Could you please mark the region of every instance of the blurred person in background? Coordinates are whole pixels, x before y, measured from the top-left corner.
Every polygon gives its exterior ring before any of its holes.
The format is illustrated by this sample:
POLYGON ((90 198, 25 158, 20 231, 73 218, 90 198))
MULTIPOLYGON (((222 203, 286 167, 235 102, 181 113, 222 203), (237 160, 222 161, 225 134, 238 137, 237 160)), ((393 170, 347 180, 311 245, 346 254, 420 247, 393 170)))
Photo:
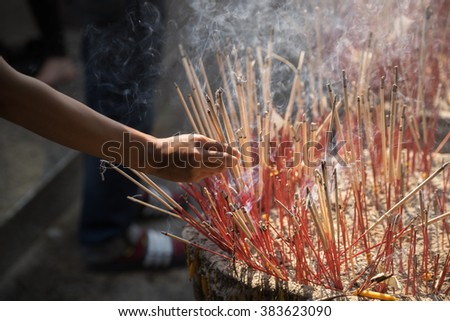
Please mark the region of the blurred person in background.
MULTIPOLYGON (((132 0, 103 0, 95 1, 77 0, 86 25, 83 37, 83 57, 85 69, 86 93, 86 104, 95 110, 117 121, 146 133, 151 132, 154 113, 153 98, 156 84, 160 71, 165 19, 164 1, 132 0)), ((100 172, 100 159, 86 155, 82 210, 80 226, 80 239, 87 265, 90 269, 102 271, 113 270, 117 271, 144 268, 164 268, 185 264, 184 245, 162 235, 157 231, 140 227, 137 223, 142 207, 128 200, 127 196, 135 195, 139 192, 134 184, 115 171, 108 171, 101 177, 100 172)))
POLYGON ((28 0, 27 3, 34 19, 39 35, 38 39, 32 39, 22 46, 18 48, 10 48, 0 42, 0 54, 17 70, 27 75, 32 76, 46 83, 51 86, 55 86, 73 80, 76 75, 76 71, 75 66, 71 58, 67 56, 64 34, 64 29, 62 20, 59 0, 28 0))

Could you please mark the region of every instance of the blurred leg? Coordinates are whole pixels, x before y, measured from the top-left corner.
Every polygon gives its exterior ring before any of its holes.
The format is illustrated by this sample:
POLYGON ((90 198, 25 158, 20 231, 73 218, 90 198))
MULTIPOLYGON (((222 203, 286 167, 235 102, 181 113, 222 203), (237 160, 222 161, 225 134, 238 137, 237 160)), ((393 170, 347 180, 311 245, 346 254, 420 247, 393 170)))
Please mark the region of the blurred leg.
MULTIPOLYGON (((88 26, 84 36, 84 49, 86 92, 86 104, 92 108, 113 119, 148 133, 151 129, 152 109, 151 103, 152 91, 159 69, 161 34, 153 31, 159 29, 162 22, 152 8, 143 7, 132 0, 123 15, 116 20, 101 24, 88 26)), ((138 214, 138 207, 125 197, 136 194, 136 186, 119 174, 112 170, 108 170, 104 175, 105 181, 101 180, 99 164, 99 160, 91 157, 86 157, 85 166, 84 198, 81 218, 80 233, 80 240, 84 246, 96 246, 105 242, 124 237, 129 226, 135 221, 138 214)))

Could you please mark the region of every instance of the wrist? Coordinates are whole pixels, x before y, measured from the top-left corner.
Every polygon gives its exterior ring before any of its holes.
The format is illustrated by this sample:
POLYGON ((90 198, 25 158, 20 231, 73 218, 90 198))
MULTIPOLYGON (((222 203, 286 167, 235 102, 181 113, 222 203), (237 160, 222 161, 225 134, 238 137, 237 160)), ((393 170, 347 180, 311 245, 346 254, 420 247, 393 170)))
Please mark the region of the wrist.
POLYGON ((101 150, 102 158, 112 163, 137 170, 149 173, 155 171, 155 162, 153 154, 159 144, 159 139, 130 128, 126 128, 122 133, 121 136, 113 140, 109 140, 102 145, 101 150))
POLYGON ((143 155, 145 159, 145 166, 140 170, 148 174, 154 175, 158 176, 157 172, 158 173, 164 165, 163 162, 163 140, 149 135, 146 139, 146 147, 145 151, 143 155))

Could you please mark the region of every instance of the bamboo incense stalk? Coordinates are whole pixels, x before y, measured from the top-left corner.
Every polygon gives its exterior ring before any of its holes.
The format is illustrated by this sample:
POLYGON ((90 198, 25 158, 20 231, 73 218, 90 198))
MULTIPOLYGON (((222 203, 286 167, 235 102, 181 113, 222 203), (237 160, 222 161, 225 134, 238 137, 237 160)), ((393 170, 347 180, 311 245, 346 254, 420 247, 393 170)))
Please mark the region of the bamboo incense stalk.
MULTIPOLYGON (((226 236, 230 234, 227 231, 227 226, 226 219, 223 214, 222 216, 219 212, 214 202, 210 193, 206 187, 204 187, 204 193, 207 197, 209 201, 209 203, 213 211, 213 215, 211 215, 212 222, 214 223, 214 227, 210 228, 215 228, 217 231, 217 238, 220 239, 226 239, 226 236)), ((207 222, 201 222, 204 224, 207 222)), ((231 238, 229 241, 231 242, 231 238)))
MULTIPOLYGON (((317 127, 316 134, 318 136, 322 135, 323 131, 326 130, 330 131, 331 128, 332 130, 332 118, 334 121, 333 113, 331 112, 330 111, 321 124, 317 127)), ((333 107, 331 105, 330 108, 332 111, 333 107)), ((325 138, 327 135, 327 133, 325 133, 325 138)))
POLYGON ((290 209, 289 208, 279 200, 275 198, 275 203, 276 203, 282 207, 289 215, 293 217, 294 216, 290 209))
POLYGON ((240 80, 237 84, 238 104, 240 116, 241 124, 245 134, 245 138, 250 137, 251 129, 248 118, 247 106, 247 102, 245 100, 245 96, 243 88, 243 84, 240 80))
POLYGON ((327 85, 329 96, 329 102, 331 107, 333 107, 333 103, 335 102, 336 98, 334 94, 330 83, 327 84, 327 85))
POLYGON ((204 66, 203 61, 200 57, 199 60, 199 66, 200 72, 204 80, 207 95, 212 98, 213 96, 214 98, 213 93, 211 89, 206 71, 204 66))
POLYGON ((250 50, 247 50, 245 67, 246 65, 246 99, 249 110, 248 111, 250 118, 250 124, 254 124, 256 119, 255 118, 259 111, 258 110, 257 96, 256 81, 254 67, 256 63, 252 55, 250 50))
MULTIPOLYGON (((162 196, 173 208, 183 211, 183 209, 180 204, 179 204, 169 195, 157 184, 152 180, 145 174, 139 172, 133 169, 132 168, 133 173, 134 173, 148 184, 162 196)), ((161 201, 160 197, 158 200, 161 201)))
MULTIPOLYGON (((443 268, 438 280, 434 289, 434 293, 438 293, 441 290, 447 275, 448 271, 450 271, 450 253, 447 253, 446 259, 445 260, 443 264, 443 268)), ((446 291, 446 295, 448 294, 450 290, 449 291, 450 288, 449 287, 446 291)))
POLYGON ((310 133, 311 141, 313 142, 318 141, 318 124, 315 122, 311 122, 309 129, 310 129, 310 133))
POLYGON ((410 129, 410 131, 417 149, 420 153, 421 154, 423 154, 423 150, 421 145, 419 141, 419 132, 415 121, 413 116, 408 116, 410 117, 407 117, 408 126, 410 129))
POLYGON ((374 121, 373 116, 374 110, 372 107, 370 97, 370 89, 369 87, 367 94, 367 98, 362 97, 362 110, 364 122, 364 136, 363 136, 368 149, 369 153, 373 151, 374 146, 373 145, 373 125, 374 121))
POLYGON ((219 88, 216 92, 216 102, 218 105, 218 107, 223 118, 226 136, 226 142, 230 144, 236 141, 228 113, 225 107, 225 105, 223 99, 223 90, 219 88))
POLYGON ((295 75, 292 84, 289 100, 286 109, 283 128, 285 133, 288 131, 291 117, 292 115, 293 107, 295 102, 295 98, 297 93, 298 87, 297 83, 299 82, 300 74, 301 69, 304 61, 305 53, 304 51, 301 51, 298 61, 297 67, 295 71, 295 75))
MULTIPOLYGON (((190 100, 191 106, 193 111, 196 116, 198 124, 203 135, 210 135, 210 132, 207 127, 204 127, 204 122, 206 118, 203 112, 204 108, 202 108, 202 104, 198 95, 196 91, 197 82, 195 78, 195 73, 193 70, 191 63, 189 59, 184 51, 183 47, 180 44, 179 48, 181 55, 182 59, 182 63, 190 85, 192 86, 193 90, 194 99, 191 99, 190 100), (193 103, 195 99, 197 103, 193 103), (200 113, 197 107, 199 107, 200 113), (198 116, 201 115, 201 118, 198 116)), ((189 97, 192 98, 192 96, 189 97)))
POLYGON ((255 222, 254 221, 250 216, 245 207, 241 207, 241 208, 237 210, 237 211, 247 226, 249 226, 251 231, 253 234, 253 235, 257 236, 258 234, 259 229, 255 226, 255 222))
POLYGON ((222 55, 218 52, 216 55, 216 57, 218 64, 223 86, 228 108, 227 109, 231 122, 231 124, 239 124, 239 122, 237 116, 236 108, 233 102, 233 100, 225 67, 225 63, 224 63, 222 55))
MULTIPOLYGON (((222 137, 223 140, 229 144, 235 144, 236 140, 228 115, 223 100, 223 91, 220 89, 216 91, 216 102, 218 106, 218 109, 223 117, 223 121, 225 130, 225 134, 226 138, 222 137)), ((237 186, 241 187, 240 182, 241 174, 240 167, 237 163, 237 165, 233 166, 232 171, 233 176, 237 182, 237 186)), ((222 131, 222 136, 224 135, 222 131)))
POLYGON ((149 208, 155 210, 173 217, 178 219, 182 220, 181 216, 172 212, 166 210, 151 204, 143 201, 131 196, 127 196, 127 200, 128 199, 141 205, 149 208))
POLYGON ((280 270, 278 266, 277 266, 269 260, 265 254, 257 247, 252 243, 250 239, 246 238, 245 241, 246 243, 250 245, 250 247, 254 249, 259 255, 263 260, 263 262, 269 266, 270 272, 275 275, 282 280, 286 280, 286 276, 283 275, 280 270))
POLYGON ((209 191, 205 186, 203 189, 204 193, 207 197, 210 203, 212 209, 215 214, 216 217, 220 217, 220 215, 212 199, 211 193, 209 191))
POLYGON ((200 249, 208 252, 223 258, 229 261, 233 259, 229 257, 220 253, 211 250, 198 244, 192 242, 180 237, 168 232, 162 231, 161 232, 162 234, 166 236, 170 237, 188 245, 190 245, 196 247, 200 249))
POLYGON ((273 52, 272 52, 271 56, 276 60, 280 61, 281 62, 291 69, 294 73, 297 71, 297 67, 295 65, 285 58, 273 52))
POLYGON ((427 135, 427 127, 426 110, 423 104, 423 86, 422 84, 424 76, 425 65, 427 50, 427 45, 426 41, 428 37, 427 38, 428 23, 432 13, 431 8, 428 6, 425 11, 423 22, 421 38, 420 51, 419 66, 418 75, 417 98, 417 111, 422 117, 422 133, 425 146, 428 142, 427 135))
MULTIPOLYGON (((447 213, 444 213, 431 219, 427 219, 426 224, 428 226, 433 225, 450 217, 450 212, 445 212, 447 213)), ((407 229, 409 230, 405 230, 403 233, 399 233, 395 235, 395 238, 404 237, 408 235, 411 231, 411 229, 407 229)), ((417 229, 421 228, 425 226, 425 222, 421 223, 414 227, 417 229)))
POLYGON ((191 108, 194 114, 194 116, 197 122, 198 128, 200 130, 200 134, 207 135, 207 133, 205 128, 203 125, 203 121, 200 117, 200 115, 197 108, 193 98, 192 95, 188 95, 188 100, 190 104, 191 108))
POLYGON ((247 96, 243 87, 246 81, 243 77, 243 74, 239 58, 237 54, 237 50, 233 50, 232 54, 234 58, 234 71, 231 63, 229 55, 226 60, 229 70, 234 72, 231 73, 231 78, 235 93, 239 112, 241 126, 244 128, 245 136, 249 137, 250 135, 248 127, 248 118, 249 114, 248 111, 252 109, 252 107, 248 108, 247 96), (242 111, 245 110, 245 112, 242 111))
POLYGON ((322 183, 324 194, 325 199, 324 199, 327 218, 329 229, 329 233, 332 241, 335 242, 336 238, 333 221, 332 217, 331 202, 329 188, 329 183, 327 165, 326 161, 322 161, 321 163, 322 183))
POLYGON ((389 117, 390 121, 389 130, 388 140, 389 140, 388 146, 389 150, 389 174, 388 178, 389 184, 395 183, 394 182, 395 175, 394 170, 394 133, 396 125, 397 103, 396 104, 397 92, 397 86, 395 83, 392 88, 391 95, 391 105, 389 117))
POLYGON ((207 113, 212 124, 212 128, 214 128, 217 137, 219 141, 223 143, 227 142, 227 140, 223 131, 220 124, 220 121, 217 114, 215 110, 215 107, 209 96, 206 96, 207 103, 209 108, 208 107, 207 113))
MULTIPOLYGON (((339 117, 339 112, 341 105, 342 107, 342 102, 341 100, 335 104, 334 109, 334 128, 336 132, 336 137, 340 137, 341 139, 345 140, 345 137, 339 117)), ((344 160, 348 163, 350 163, 348 155, 345 152, 342 156, 344 157, 344 160)), ((336 96, 335 99, 336 101, 336 96)))
POLYGON ((271 166, 270 153, 271 155, 271 143, 272 135, 271 124, 272 112, 272 108, 269 108, 265 114, 264 113, 263 122, 263 140, 264 138, 263 144, 264 142, 263 149, 264 149, 263 158, 264 162, 263 163, 264 166, 269 167, 271 166))
POLYGON ((175 85, 176 91, 182 103, 183 108, 184 108, 187 115, 193 128, 195 133, 201 133, 198 128, 196 123, 193 118, 192 114, 187 104, 181 91, 177 84, 175 82, 175 85))
POLYGON ((450 163, 450 162, 446 162, 418 185, 418 186, 411 191, 392 207, 384 214, 371 226, 366 230, 364 234, 366 234, 369 232, 378 225, 386 218, 388 217, 396 210, 406 202, 413 196, 425 185, 429 182, 446 168, 450 163))
POLYGON ((200 88, 200 84, 198 80, 194 70, 191 62, 184 51, 183 47, 180 44, 180 49, 182 57, 183 66, 185 70, 185 72, 188 77, 189 83, 192 87, 194 100, 196 101, 196 104, 192 104, 198 106, 200 111, 200 116, 201 114, 204 121, 206 118, 202 110, 205 110, 205 105, 201 100, 200 96, 198 95, 197 90, 196 88, 200 88))
POLYGON ((423 194, 421 190, 418 191, 419 199, 420 216, 422 223, 422 224, 426 224, 427 220, 427 219, 424 207, 423 194))
POLYGON ((372 37, 372 33, 370 33, 369 36, 367 46, 365 50, 363 51, 362 56, 362 61, 360 71, 360 77, 357 95, 362 96, 363 94, 364 89, 366 86, 366 81, 370 63, 372 57, 371 48, 372 37))
POLYGON ((271 101, 271 80, 272 64, 273 50, 274 36, 275 30, 272 28, 270 37, 268 41, 267 48, 267 52, 266 56, 264 60, 265 66, 266 66, 265 71, 266 72, 264 81, 263 86, 267 89, 266 92, 268 95, 267 99, 268 97, 271 101))
POLYGON ((357 118, 358 138, 359 152, 360 170, 359 168, 360 175, 357 175, 361 178, 362 184, 362 188, 365 192, 366 188, 365 163, 364 149, 363 136, 363 123, 361 107, 361 99, 358 95, 357 100, 357 118))
MULTIPOLYGON (((331 112, 329 115, 330 117, 329 126, 326 139, 325 162, 330 163, 331 160, 329 155, 332 150, 336 135, 335 116, 336 118, 336 97, 333 93, 330 85, 328 84, 331 108, 331 112)), ((318 131, 319 133, 320 131, 320 127, 318 131)))
POLYGON ((350 119, 351 116, 349 103, 348 99, 347 84, 346 73, 343 69, 342 73, 344 97, 345 117, 347 130, 347 134, 346 141, 350 144, 346 145, 346 150, 350 152, 350 157, 351 155, 350 162, 354 163, 356 159, 355 150, 352 137, 351 130, 352 129, 350 119))
POLYGON ((330 250, 329 249, 329 246, 328 241, 325 234, 323 226, 319 218, 320 217, 318 213, 317 209, 314 203, 310 194, 308 192, 307 199, 307 206, 310 212, 313 219, 314 224, 318 233, 318 235, 326 251, 330 250))
POLYGON ((182 45, 179 45, 179 48, 182 62, 185 72, 185 73, 188 78, 189 83, 191 86, 194 85, 194 81, 191 73, 191 69, 189 65, 190 63, 188 58, 186 54, 182 45))
POLYGON ((180 51, 182 55, 182 60, 185 71, 187 75, 193 91, 193 97, 195 102, 194 106, 197 106, 198 110, 203 122, 203 125, 206 130, 206 134, 212 138, 212 131, 209 124, 208 117, 206 116, 207 104, 206 99, 198 92, 202 87, 199 80, 197 75, 189 58, 184 51, 183 47, 180 44, 180 51))
MULTIPOLYGON (((320 71, 322 67, 321 46, 322 46, 321 41, 321 33, 320 26, 321 16, 320 7, 316 7, 315 31, 316 37, 316 57, 315 61, 316 63, 315 70, 320 71)), ((323 93, 323 89, 322 72, 317 72, 318 78, 318 94, 319 92, 318 99, 319 99, 318 106, 318 115, 323 115, 323 109, 322 105, 324 101, 323 93)))
POLYGON ((303 160, 302 153, 303 153, 301 144, 302 140, 300 134, 302 130, 303 124, 302 122, 297 122, 294 128, 293 126, 292 128, 294 140, 294 147, 295 153, 294 164, 297 164, 297 168, 296 177, 300 177, 302 176, 303 164, 303 160))
POLYGON ((397 148, 397 153, 396 162, 397 160, 396 167, 396 180, 398 181, 402 178, 401 171, 401 163, 402 165, 401 157, 403 142, 403 137, 406 123, 405 121, 406 115, 405 117, 406 105, 403 105, 401 112, 400 120, 399 129, 397 148))
POLYGON ((212 109, 208 109, 207 112, 207 114, 210 120, 213 125, 215 135, 214 136, 218 141, 223 143, 227 141, 226 140, 221 129, 217 119, 216 118, 212 109))
POLYGON ((407 169, 408 171, 407 165, 408 167, 407 158, 407 151, 405 150, 403 150, 401 157, 402 158, 402 162, 400 165, 400 197, 403 198, 404 196, 405 190, 407 190, 407 178, 406 180, 407 174, 407 169))
POLYGON ((394 85, 395 83, 398 87, 399 81, 399 70, 397 65, 395 66, 394 67, 394 85))
MULTIPOLYGON (((380 92, 380 96, 379 119, 379 129, 381 133, 381 137, 382 159, 383 163, 382 165, 384 182, 387 182, 388 172, 387 154, 386 131, 386 125, 385 120, 386 120, 384 92, 385 88, 385 77, 383 76, 381 77, 380 92)), ((386 185, 385 187, 385 193, 386 191, 386 185)))
POLYGON ((201 93, 200 94, 198 88, 194 85, 192 89, 192 94, 193 100, 191 103, 195 106, 199 113, 203 126, 204 127, 206 131, 206 135, 210 137, 215 138, 213 134, 213 130, 212 130, 210 122, 206 112, 208 108, 206 100, 201 93))
POLYGON ((118 172, 125 177, 135 184, 137 186, 150 195, 166 206, 169 210, 173 210, 173 206, 170 205, 158 195, 152 191, 146 186, 145 186, 141 183, 116 166, 111 164, 110 163, 111 168, 118 172))
POLYGON ((238 209, 234 209, 231 216, 234 222, 240 229, 245 235, 247 238, 252 239, 253 237, 252 233, 246 223, 241 212, 240 213, 238 209))
POLYGON ((440 143, 433 153, 436 154, 438 154, 445 145, 450 138, 450 131, 440 143))
POLYGON ((335 205, 336 221, 336 233, 337 251, 340 252, 340 243, 341 221, 341 212, 340 207, 341 207, 340 203, 339 192, 339 188, 337 176, 337 169, 335 168, 334 167, 332 177, 333 175, 334 191, 334 201, 335 205))
POLYGON ((317 97, 318 97, 316 85, 316 81, 314 73, 314 70, 316 70, 315 61, 315 54, 313 51, 314 46, 310 36, 307 35, 306 40, 307 40, 308 54, 307 58, 308 66, 307 68, 308 72, 309 89, 312 99, 311 106, 308 111, 310 115, 314 114, 318 115, 317 97))
MULTIPOLYGON (((312 144, 308 147, 315 146, 316 142, 317 125, 318 124, 314 122, 310 122, 308 127, 307 128, 307 132, 308 130, 307 136, 309 139, 308 144, 312 144)), ((308 156, 307 154, 309 172, 311 176, 314 174, 315 156, 315 148, 308 148, 308 156)))

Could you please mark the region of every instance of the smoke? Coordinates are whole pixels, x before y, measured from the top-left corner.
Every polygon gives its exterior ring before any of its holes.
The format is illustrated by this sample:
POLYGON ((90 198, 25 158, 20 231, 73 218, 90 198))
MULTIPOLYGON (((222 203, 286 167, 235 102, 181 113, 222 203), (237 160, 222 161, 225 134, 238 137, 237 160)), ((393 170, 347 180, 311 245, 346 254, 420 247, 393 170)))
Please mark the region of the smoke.
MULTIPOLYGON (((443 17, 441 11, 449 8, 445 0, 441 0, 424 3, 415 0, 405 1, 368 1, 350 0, 338 1, 326 0, 312 1, 286 0, 280 1, 270 0, 250 1, 228 0, 222 1, 194 0, 185 2, 188 8, 183 8, 183 14, 187 17, 183 28, 177 30, 181 35, 182 43, 192 57, 208 60, 217 51, 229 53, 235 48, 242 54, 248 48, 267 48, 272 41, 274 52, 296 65, 300 51, 305 51, 305 65, 317 75, 323 77, 321 86, 340 81, 341 70, 345 69, 350 82, 358 80, 365 51, 370 53, 370 73, 368 77, 372 82, 367 85, 377 87, 381 76, 386 76, 386 81, 392 83, 394 65, 400 67, 400 81, 407 79, 417 82, 417 73, 422 72, 419 67, 421 42, 426 18, 427 6, 432 14, 428 17, 425 34, 427 62, 436 59, 434 53, 448 51, 448 44, 445 40, 445 36, 437 32, 439 25, 449 17, 443 17)), ((277 84, 282 77, 286 78, 286 71, 277 76, 275 68, 273 82, 277 84)), ((413 95, 416 89, 410 87, 408 95, 413 95)), ((440 78, 435 74, 429 77, 440 78)), ((174 5, 170 10, 177 10, 174 5)))
POLYGON ((150 124, 151 102, 155 89, 156 78, 160 73, 159 65, 161 60, 163 21, 162 13, 157 6, 148 1, 130 1, 121 5, 116 2, 110 3, 119 7, 114 10, 106 10, 107 14, 102 11, 97 12, 93 9, 85 14, 90 17, 90 23, 86 26, 83 51, 86 71, 86 98, 88 105, 108 116, 123 123, 147 131, 150 124))
POLYGON ((282 1, 267 0, 242 2, 237 0, 217 1, 197 0, 188 2, 193 13, 190 17, 191 34, 188 38, 190 42, 200 50, 216 49, 225 45, 229 42, 238 43, 246 47, 266 46, 273 32, 274 48, 278 49, 280 53, 297 53, 299 49, 309 44, 314 44, 318 32, 323 38, 321 44, 331 55, 334 47, 336 53, 350 44, 358 48, 366 43, 370 33, 382 41, 390 34, 389 42, 397 40, 405 44, 411 39, 399 39, 405 35, 407 24, 400 21, 413 21, 418 24, 421 17, 420 9, 426 8, 419 5, 417 1, 404 1, 400 2, 386 1, 369 2, 356 0, 340 1, 323 0, 313 1, 286 0, 282 1), (392 38, 396 35, 398 39, 392 38))
MULTIPOLYGON (((419 69, 420 53, 426 9, 430 5, 432 13, 427 23, 425 60, 432 70, 424 82, 430 93, 435 93, 438 83, 444 80, 437 67, 437 54, 445 55, 449 53, 448 0, 440 0, 421 3, 415 0, 398 1, 318 0, 270 0, 250 1, 228 0, 180 0, 165 1, 165 10, 152 5, 153 1, 136 1, 126 3, 136 3, 113 29, 104 24, 92 26, 89 31, 94 35, 86 60, 94 69, 94 76, 97 83, 126 98, 123 104, 129 107, 124 120, 128 121, 136 111, 142 116, 146 111, 142 107, 151 101, 157 77, 162 84, 158 89, 164 93, 158 104, 175 107, 174 112, 179 110, 179 102, 173 90, 173 81, 186 89, 186 79, 179 63, 180 57, 177 45, 181 43, 197 68, 199 59, 203 60, 213 90, 223 85, 217 67, 215 55, 218 51, 228 54, 235 52, 242 58, 249 47, 254 53, 259 47, 264 54, 271 43, 274 52, 296 66, 301 51, 305 51, 305 59, 301 74, 306 91, 326 91, 326 84, 340 85, 342 68, 346 70, 349 83, 358 81, 364 52, 371 51, 370 72, 367 76, 367 85, 376 90, 381 76, 386 76, 386 84, 392 84, 394 66, 399 66, 401 82, 417 83, 417 75, 424 71, 419 69), (164 69, 159 68, 162 46, 161 40, 164 42, 164 69), (164 23, 167 27, 167 33, 160 28, 164 23), (157 40, 154 36, 162 34, 162 39, 157 40)), ((289 66, 274 60, 271 76, 274 104, 281 112, 286 106, 294 74, 289 66)), ((416 96, 415 86, 403 87, 399 84, 403 96, 416 96)), ((439 69, 448 71, 448 64, 439 69)), ((104 101, 102 109, 109 109, 104 101)))

